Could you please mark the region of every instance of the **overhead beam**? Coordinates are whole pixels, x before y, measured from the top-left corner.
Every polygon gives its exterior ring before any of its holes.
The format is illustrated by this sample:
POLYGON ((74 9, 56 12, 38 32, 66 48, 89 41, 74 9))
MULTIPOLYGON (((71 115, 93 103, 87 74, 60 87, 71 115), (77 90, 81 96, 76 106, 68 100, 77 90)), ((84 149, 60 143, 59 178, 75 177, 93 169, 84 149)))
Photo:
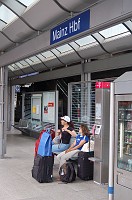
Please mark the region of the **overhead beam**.
MULTIPOLYGON (((81 64, 73 66, 62 68, 48 72, 41 73, 37 75, 20 79, 12 80, 11 81, 11 85, 16 85, 30 83, 38 82, 43 81, 51 80, 56 79, 73 76, 77 75, 81 75, 82 71, 82 67, 81 64)), ((128 53, 128 54, 117 56, 101 60, 95 61, 89 63, 85 63, 84 66, 84 73, 92 73, 96 72, 109 70, 123 68, 132 66, 132 53, 128 53)))
POLYGON ((122 68, 129 67, 131 67, 132 65, 132 53, 127 53, 129 54, 126 54, 118 56, 113 56, 109 58, 101 60, 95 61, 89 63, 85 63, 84 72, 85 73, 90 73, 103 71, 122 68))
POLYGON ((44 81, 57 79, 67 77, 78 75, 81 75, 81 64, 79 65, 77 65, 69 67, 62 68, 58 69, 48 72, 41 73, 37 75, 33 76, 29 76, 21 79, 20 78, 15 80, 11 80, 11 85, 19 85, 29 83, 39 82, 44 81))

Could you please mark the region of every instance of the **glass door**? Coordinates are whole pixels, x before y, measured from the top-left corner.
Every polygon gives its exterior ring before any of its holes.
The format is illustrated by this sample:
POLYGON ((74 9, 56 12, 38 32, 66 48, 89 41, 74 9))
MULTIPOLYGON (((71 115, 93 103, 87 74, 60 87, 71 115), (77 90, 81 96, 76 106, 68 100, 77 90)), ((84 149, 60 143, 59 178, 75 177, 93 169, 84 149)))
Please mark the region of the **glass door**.
POLYGON ((126 170, 127 171, 132 172, 132 101, 118 101, 118 140, 117 157, 117 167, 120 169, 126 170))

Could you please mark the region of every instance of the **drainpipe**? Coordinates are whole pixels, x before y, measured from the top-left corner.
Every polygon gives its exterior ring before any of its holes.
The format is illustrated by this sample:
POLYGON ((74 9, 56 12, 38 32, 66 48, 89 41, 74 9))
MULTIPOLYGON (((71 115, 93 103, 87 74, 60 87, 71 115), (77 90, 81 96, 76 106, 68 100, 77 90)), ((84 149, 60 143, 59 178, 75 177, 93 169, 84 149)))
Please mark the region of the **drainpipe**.
POLYGON ((114 198, 114 83, 111 83, 110 92, 110 132, 109 136, 110 134, 109 139, 109 175, 108 190, 109 200, 113 200, 114 198))

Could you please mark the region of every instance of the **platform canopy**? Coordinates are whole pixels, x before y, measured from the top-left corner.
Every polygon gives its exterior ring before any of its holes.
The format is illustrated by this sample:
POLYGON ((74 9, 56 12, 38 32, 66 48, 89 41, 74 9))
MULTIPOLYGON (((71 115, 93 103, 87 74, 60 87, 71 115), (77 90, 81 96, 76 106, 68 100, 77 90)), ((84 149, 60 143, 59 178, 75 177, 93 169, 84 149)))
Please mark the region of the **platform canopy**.
POLYGON ((18 78, 36 74, 46 71, 50 71, 59 67, 63 67, 91 59, 97 59, 101 56, 113 55, 125 51, 131 51, 132 47, 132 12, 129 11, 130 5, 130 0, 125 12, 124 10, 125 15, 121 15, 121 10, 122 4, 120 4, 118 0, 109 2, 105 0, 36 0, 0 0, 0 66, 8 66, 9 70, 9 78, 18 78), (54 45, 50 45, 50 30, 54 27, 79 14, 87 10, 90 10, 90 29, 82 34, 54 45), (108 9, 113 6, 111 2, 115 2, 115 11, 117 8, 117 13, 113 11, 113 17, 105 11, 103 15, 101 10, 108 9), (100 22, 103 18, 104 22, 100 22), (107 14, 106 20, 105 22, 105 17, 107 14))

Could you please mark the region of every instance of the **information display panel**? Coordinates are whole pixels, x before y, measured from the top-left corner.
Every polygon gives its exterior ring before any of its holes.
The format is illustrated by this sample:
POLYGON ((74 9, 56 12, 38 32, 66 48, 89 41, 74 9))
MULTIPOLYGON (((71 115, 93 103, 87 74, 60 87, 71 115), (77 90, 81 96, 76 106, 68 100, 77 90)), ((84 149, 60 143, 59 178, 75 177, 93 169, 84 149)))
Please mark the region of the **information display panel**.
POLYGON ((44 92, 43 95, 43 109, 42 113, 43 111, 42 117, 42 121, 44 122, 55 123, 55 92, 44 92))
POLYGON ((32 120, 37 120, 41 121, 41 101, 42 95, 40 94, 33 94, 31 98, 31 112, 32 120))

